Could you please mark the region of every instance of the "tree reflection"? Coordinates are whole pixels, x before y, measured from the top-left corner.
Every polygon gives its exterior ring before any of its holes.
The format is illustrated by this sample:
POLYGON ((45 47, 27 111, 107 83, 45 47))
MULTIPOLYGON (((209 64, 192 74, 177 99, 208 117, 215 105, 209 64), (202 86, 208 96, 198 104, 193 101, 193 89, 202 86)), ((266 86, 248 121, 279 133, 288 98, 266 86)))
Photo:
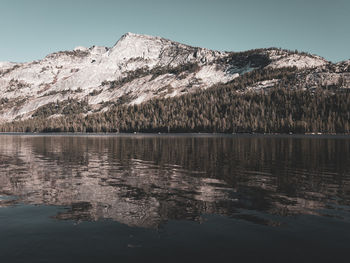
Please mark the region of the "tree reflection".
POLYGON ((55 216, 59 220, 91 220, 110 219, 133 226, 148 227, 157 227, 171 219, 182 219, 200 221, 203 214, 220 214, 265 225, 279 225, 280 216, 303 214, 324 215, 326 210, 350 205, 350 139, 329 137, 323 138, 266 136, 126 136, 0 136, 0 196, 17 196, 18 199, 4 200, 0 199, 0 206, 6 206, 21 202, 29 204, 40 204, 66 206, 66 210, 55 216))

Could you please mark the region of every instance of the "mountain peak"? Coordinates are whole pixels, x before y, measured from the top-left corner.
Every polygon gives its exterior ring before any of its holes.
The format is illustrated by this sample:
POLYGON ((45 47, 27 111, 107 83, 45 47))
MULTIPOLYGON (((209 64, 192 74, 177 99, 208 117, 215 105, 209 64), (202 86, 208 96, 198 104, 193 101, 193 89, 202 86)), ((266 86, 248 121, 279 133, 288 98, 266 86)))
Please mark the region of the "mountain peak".
POLYGON ((160 37, 153 36, 142 34, 138 34, 130 32, 128 32, 121 36, 121 38, 117 41, 116 45, 117 44, 120 42, 132 39, 133 40, 146 40, 144 39, 152 40, 163 39, 160 37))
POLYGON ((142 37, 147 35, 140 34, 129 32, 128 32, 124 34, 124 36, 123 34, 121 38, 132 37, 142 37))
POLYGON ((110 50, 109 57, 114 57, 117 61, 123 60, 127 60, 133 58, 137 58, 154 59, 158 58, 161 51, 165 46, 171 44, 171 41, 166 41, 160 37, 156 37, 128 32, 128 33, 124 34, 110 50))

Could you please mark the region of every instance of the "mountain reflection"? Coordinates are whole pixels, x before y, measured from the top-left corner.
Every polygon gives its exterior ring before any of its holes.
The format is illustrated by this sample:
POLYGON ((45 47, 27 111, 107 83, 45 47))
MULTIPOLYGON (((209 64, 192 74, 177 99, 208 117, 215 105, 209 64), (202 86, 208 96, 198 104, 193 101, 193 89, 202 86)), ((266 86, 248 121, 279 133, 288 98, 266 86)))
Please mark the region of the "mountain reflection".
POLYGON ((54 217, 61 220, 90 220, 111 219, 132 226, 155 228, 172 219, 180 219, 200 221, 203 214, 220 214, 261 224, 279 225, 279 218, 290 215, 305 214, 343 216, 342 209, 349 211, 350 199, 350 140, 346 138, 331 138, 242 136, 63 136, 23 136, 1 135, 0 140, 0 206, 10 206, 18 203, 63 206, 68 208, 54 217))

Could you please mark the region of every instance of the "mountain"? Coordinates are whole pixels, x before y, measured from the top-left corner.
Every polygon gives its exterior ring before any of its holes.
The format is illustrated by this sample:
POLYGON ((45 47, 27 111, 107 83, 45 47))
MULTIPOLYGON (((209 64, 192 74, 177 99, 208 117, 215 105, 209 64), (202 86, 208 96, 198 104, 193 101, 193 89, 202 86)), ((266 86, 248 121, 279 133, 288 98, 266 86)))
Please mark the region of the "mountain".
POLYGON ((62 51, 48 55, 42 60, 25 63, 0 62, 0 125, 16 121, 25 121, 39 119, 56 119, 78 114, 82 117, 92 116, 112 111, 117 107, 131 107, 135 105, 143 105, 156 99, 165 100, 172 98, 177 99, 183 95, 200 93, 220 86, 235 85, 234 90, 239 93, 267 91, 274 87, 314 91, 318 88, 345 90, 350 89, 350 61, 345 61, 335 64, 315 55, 273 48, 252 50, 244 52, 220 52, 186 45, 157 37, 127 33, 111 48, 95 46, 89 48, 78 47, 71 51, 62 51))

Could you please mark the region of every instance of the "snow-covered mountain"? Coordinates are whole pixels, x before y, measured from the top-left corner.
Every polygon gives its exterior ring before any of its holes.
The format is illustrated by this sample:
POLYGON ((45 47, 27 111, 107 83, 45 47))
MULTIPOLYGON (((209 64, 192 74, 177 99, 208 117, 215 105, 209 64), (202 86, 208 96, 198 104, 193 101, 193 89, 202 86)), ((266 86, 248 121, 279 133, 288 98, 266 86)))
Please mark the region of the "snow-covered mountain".
MULTIPOLYGON (((319 69, 320 74, 325 67, 341 68, 341 72, 349 71, 349 62, 345 62, 335 65, 318 56, 277 49, 261 49, 244 52, 222 52, 189 46, 158 37, 127 33, 111 48, 95 46, 89 48, 78 47, 73 50, 54 53, 47 56, 42 60, 25 63, 0 62, 0 123, 20 119, 26 119, 32 117, 39 108, 50 103, 72 100, 86 102, 90 106, 86 114, 107 110, 112 103, 129 104, 138 104, 156 97, 163 98, 177 96, 207 88, 219 83, 227 83, 241 75, 256 69, 267 68, 273 69, 287 67, 296 67, 300 69, 319 69)), ((265 87, 266 83, 258 83, 253 88, 265 87)), ((314 72, 308 72, 308 79, 312 78, 314 72)), ((339 82, 338 78, 332 77, 331 79, 339 82)), ((331 69, 339 76, 335 69, 331 69)))

